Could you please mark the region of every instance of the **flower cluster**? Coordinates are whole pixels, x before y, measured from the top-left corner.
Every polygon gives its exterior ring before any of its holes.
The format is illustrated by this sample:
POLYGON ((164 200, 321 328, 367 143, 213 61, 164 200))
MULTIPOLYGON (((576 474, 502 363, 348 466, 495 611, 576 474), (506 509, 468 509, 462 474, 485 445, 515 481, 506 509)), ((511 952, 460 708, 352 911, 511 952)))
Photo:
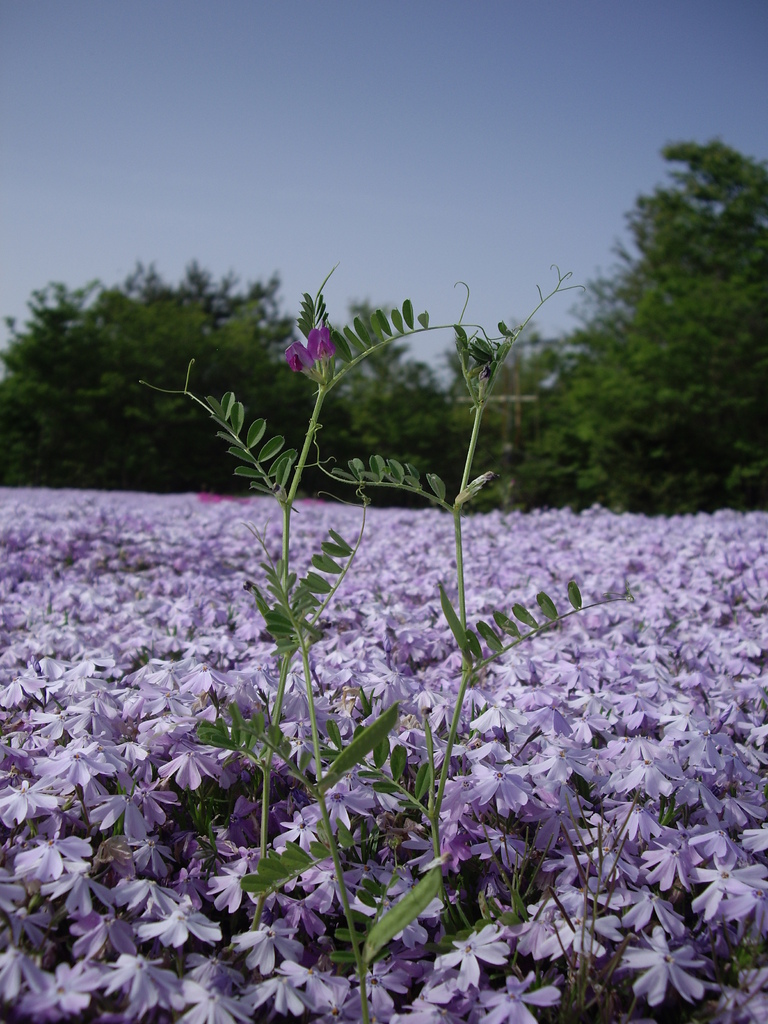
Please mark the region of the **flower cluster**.
POLYGON ((298 340, 293 342, 286 350, 286 358, 293 372, 303 372, 315 379, 322 379, 326 361, 335 354, 335 346, 330 337, 330 331, 327 326, 323 325, 308 332, 306 346, 298 340), (318 363, 322 367, 318 371, 318 363))
MULTIPOLYGON (((449 1021, 478 1024, 556 1020, 568 985, 584 965, 604 982, 601 1019, 698 1003, 720 1024, 761 1019, 768 1004, 768 861, 766 661, 768 650, 768 515, 729 512, 664 519, 592 511, 474 516, 465 522, 471 620, 534 595, 573 574, 586 597, 630 581, 638 603, 590 610, 492 663, 467 695, 442 808, 441 833, 447 905, 435 898, 393 941, 365 978, 372 1015, 391 1024, 449 1021)), ((334 954, 345 948, 339 886, 329 858, 316 860, 266 899, 264 916, 253 928, 256 899, 240 882, 258 868, 261 788, 249 760, 201 743, 196 729, 235 701, 245 719, 271 705, 277 684, 273 650, 242 581, 258 578, 263 554, 250 549, 237 518, 263 521, 268 499, 250 499, 233 518, 229 504, 157 495, 7 490, 0 493, 0 1011, 8 1021, 245 1022, 275 1014, 315 1021, 359 1020, 358 980, 334 954)), ((394 777, 413 795, 431 736, 440 765, 461 661, 439 605, 440 561, 452 553, 453 519, 436 511, 372 510, 373 538, 362 548, 324 636, 311 650, 318 719, 328 750, 398 700, 400 720, 374 771, 352 770, 325 794, 342 847, 344 884, 360 926, 409 894, 435 856, 424 816, 377 779, 394 777)), ((276 760, 269 823, 270 847, 315 850, 322 824, 316 802, 276 760)), ((294 563, 303 572, 330 526, 353 535, 358 512, 301 501, 293 529, 294 563)), ((295 754, 312 751, 304 682, 289 675, 282 722, 295 754)), ((279 557, 280 532, 268 524, 264 543, 279 557)), ((322 335, 306 350, 323 360, 322 335)))

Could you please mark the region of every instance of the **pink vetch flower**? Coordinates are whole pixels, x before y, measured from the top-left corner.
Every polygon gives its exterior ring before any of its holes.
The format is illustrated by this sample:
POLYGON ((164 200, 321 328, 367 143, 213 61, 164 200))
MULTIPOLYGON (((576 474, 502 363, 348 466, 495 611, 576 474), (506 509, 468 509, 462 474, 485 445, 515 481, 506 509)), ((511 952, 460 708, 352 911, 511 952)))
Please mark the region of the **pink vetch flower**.
POLYGON ((657 1006, 663 1002, 669 982, 688 1003, 700 1000, 704 994, 706 985, 683 969, 705 966, 706 960, 696 957, 692 945, 686 945, 671 952, 662 927, 656 926, 651 937, 645 937, 649 948, 626 950, 621 964, 631 969, 648 969, 632 984, 636 996, 646 996, 649 1006, 657 1006))
POLYGON ((306 369, 311 369, 315 361, 303 344, 299 341, 294 341, 286 350, 286 358, 291 369, 295 372, 302 372, 306 369))
POLYGON ((308 334, 306 346, 299 341, 293 342, 286 350, 286 358, 293 372, 304 372, 311 376, 315 375, 314 367, 318 362, 332 357, 335 353, 336 349, 330 337, 330 329, 324 325, 318 328, 313 328, 308 334))
POLYGON ((479 1024, 536 1024, 536 1017, 527 1009, 525 1004, 540 1006, 552 1006, 559 1002, 561 997, 560 991, 553 985, 543 986, 533 991, 527 991, 536 978, 532 970, 522 982, 511 976, 506 978, 506 990, 500 991, 486 990, 480 993, 480 1002, 484 1008, 489 1008, 487 1013, 479 1019, 479 1024))
POLYGON ((457 986, 460 991, 466 992, 469 986, 479 986, 480 972, 479 960, 496 965, 502 965, 507 962, 510 952, 508 944, 500 939, 500 932, 496 925, 487 925, 479 932, 473 934, 466 939, 453 942, 455 951, 437 957, 435 961, 435 970, 440 971, 459 965, 459 974, 457 980, 457 986))
POLYGON ((335 354, 336 349, 330 337, 330 330, 325 324, 320 327, 312 329, 307 336, 307 350, 314 361, 325 358, 329 358, 335 354))

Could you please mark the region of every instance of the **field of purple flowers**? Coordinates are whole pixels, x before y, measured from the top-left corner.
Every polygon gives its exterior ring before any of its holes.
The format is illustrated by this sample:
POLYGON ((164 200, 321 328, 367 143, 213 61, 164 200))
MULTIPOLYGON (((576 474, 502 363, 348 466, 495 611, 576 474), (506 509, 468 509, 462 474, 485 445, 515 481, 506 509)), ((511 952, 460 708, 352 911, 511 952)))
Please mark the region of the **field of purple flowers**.
MULTIPOLYGON (((736 1023, 768 1020, 768 877, 767 776, 768 513, 652 518, 594 510, 468 516, 463 537, 469 622, 519 601, 534 609, 541 589, 565 607, 567 582, 575 578, 587 603, 629 584, 636 600, 581 612, 526 642, 488 667, 467 698, 442 809, 441 837, 448 907, 436 899, 389 944, 366 977, 373 1020, 395 1024, 690 1020, 736 1023)), ((219 501, 200 497, 0 489, 0 1015, 9 1020, 226 1024, 282 1017, 316 1022, 360 1019, 356 975, 344 961, 345 925, 331 861, 315 859, 267 896, 265 916, 252 928, 257 896, 240 885, 258 863, 261 786, 252 762, 200 742, 196 730, 236 703, 244 718, 269 707, 277 685, 273 647, 244 582, 260 579, 262 555, 243 523, 255 523, 279 556, 279 515, 270 500, 219 501)), ((343 853, 346 888, 360 922, 408 892, 434 857, 426 820, 419 812, 429 718, 439 765, 462 661, 441 610, 438 583, 450 589, 454 521, 441 511, 372 510, 361 548, 311 652, 318 718, 329 746, 399 701, 398 723, 389 742, 325 793, 343 853)), ((317 850, 319 809, 277 758, 269 825, 272 850, 317 850)), ((359 509, 298 501, 292 527, 292 562, 303 571, 330 528, 354 537, 361 526, 359 509)), ((299 673, 289 679, 282 725, 295 753, 310 749, 307 698, 299 673)))

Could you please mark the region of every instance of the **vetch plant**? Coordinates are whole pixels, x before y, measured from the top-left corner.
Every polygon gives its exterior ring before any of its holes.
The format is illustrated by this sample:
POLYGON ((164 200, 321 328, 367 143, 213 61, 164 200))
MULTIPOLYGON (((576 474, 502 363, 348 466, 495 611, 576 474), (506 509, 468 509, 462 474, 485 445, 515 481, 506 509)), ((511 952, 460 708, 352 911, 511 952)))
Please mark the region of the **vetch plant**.
MULTIPOLYGON (((335 936, 350 943, 351 951, 335 950, 330 957, 339 963, 354 962, 358 977, 362 1020, 369 1024, 366 976, 381 951, 440 895, 446 924, 453 920, 441 869, 452 857, 441 841, 441 813, 467 690, 489 665, 530 637, 582 609, 582 598, 575 580, 568 583, 569 612, 562 614, 544 591, 536 595, 542 622, 519 603, 510 610, 525 632, 501 608, 493 612, 495 626, 481 619, 474 630, 468 626, 462 528, 465 507, 496 474, 489 470, 474 478, 472 473, 483 414, 507 355, 527 322, 512 329, 499 322, 500 336, 490 337, 482 327, 462 325, 466 304, 458 323, 431 327, 427 311, 415 316, 410 299, 387 315, 379 308, 371 314, 370 331, 359 316, 341 331, 330 327, 322 290, 328 277, 315 295, 304 294, 298 325, 307 342, 294 341, 285 352, 291 371, 303 373, 317 385, 315 403, 301 450, 284 448, 285 438, 279 434, 264 442, 266 422, 255 419, 242 439, 246 411, 230 391, 221 400, 192 398, 208 409, 232 455, 245 463, 234 472, 251 478, 251 489, 274 496, 282 511, 281 557, 272 560, 265 535, 251 528, 263 551, 266 587, 247 582, 280 660, 277 700, 246 723, 233 704, 229 726, 222 717, 198 728, 201 741, 245 755, 259 767, 262 777, 261 859, 256 873, 242 878, 243 889, 260 894, 252 926, 258 928, 266 896, 331 857, 347 924, 335 936), (310 658, 311 647, 322 637, 321 619, 355 558, 363 537, 369 489, 380 486, 420 493, 453 517, 458 605, 456 611, 442 582, 438 585, 441 608, 462 656, 461 679, 438 772, 434 734, 427 718, 424 724, 427 755, 411 791, 401 780, 408 760, 404 746, 391 751, 388 737, 398 719, 397 701, 371 723, 356 730, 351 743, 343 743, 337 725, 329 718, 325 737, 321 738, 310 658), (450 504, 445 484, 436 474, 425 473, 429 491, 424 490, 417 468, 377 454, 349 461, 349 470, 325 469, 317 440, 325 398, 354 367, 395 340, 451 327, 472 409, 472 425, 459 492, 450 504), (371 921, 351 909, 340 851, 355 843, 348 826, 332 819, 326 795, 351 770, 372 783, 375 791, 394 796, 403 813, 428 818, 434 857, 423 869, 424 875, 399 902, 383 911, 382 892, 366 890, 375 912, 371 921), (333 478, 353 484, 363 509, 361 532, 352 545, 334 530, 311 559, 312 570, 301 577, 291 568, 291 519, 302 476, 314 446, 318 465, 333 478), (278 757, 319 808, 318 837, 306 851, 299 842, 285 841, 278 856, 269 850, 269 816, 273 758, 278 757), (305 685, 312 746, 297 755, 280 726, 286 681, 298 655, 305 685)), ((531 313, 529 320, 548 298, 571 287, 559 272, 556 286, 531 313)), ((620 595, 606 594, 606 600, 633 600, 628 588, 620 595)), ((372 707, 360 693, 363 708, 370 716, 372 707)))

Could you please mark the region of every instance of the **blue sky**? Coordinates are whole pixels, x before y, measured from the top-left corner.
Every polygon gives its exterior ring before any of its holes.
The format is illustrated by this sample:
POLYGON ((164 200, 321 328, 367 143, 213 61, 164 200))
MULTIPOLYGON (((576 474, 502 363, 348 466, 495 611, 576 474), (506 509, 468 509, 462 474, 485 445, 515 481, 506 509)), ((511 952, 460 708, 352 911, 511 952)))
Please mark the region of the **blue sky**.
MULTIPOLYGON (((552 262, 584 282, 610 269, 633 201, 667 178, 660 148, 671 140, 722 141, 760 160, 768 159, 768 5, 762 0, 568 0, 491 2, 444 0, 283 0, 270 3, 240 0, 70 0, 0 1, 0 315, 24 320, 30 292, 54 280, 76 288, 97 277, 108 285, 123 281, 140 259, 174 282, 193 258, 218 276, 234 270, 244 282, 280 274, 283 309, 296 313, 302 291, 314 291, 330 268, 340 263, 325 292, 332 319, 343 322, 349 300, 399 303, 408 296, 435 320, 452 321, 464 301, 453 282, 466 280, 473 289, 468 319, 488 325, 524 317, 536 301, 536 285, 553 285, 552 262)), ((536 319, 548 337, 575 327, 572 294, 554 299, 536 319)), ((450 343, 443 337, 418 350, 425 357, 450 343)))

